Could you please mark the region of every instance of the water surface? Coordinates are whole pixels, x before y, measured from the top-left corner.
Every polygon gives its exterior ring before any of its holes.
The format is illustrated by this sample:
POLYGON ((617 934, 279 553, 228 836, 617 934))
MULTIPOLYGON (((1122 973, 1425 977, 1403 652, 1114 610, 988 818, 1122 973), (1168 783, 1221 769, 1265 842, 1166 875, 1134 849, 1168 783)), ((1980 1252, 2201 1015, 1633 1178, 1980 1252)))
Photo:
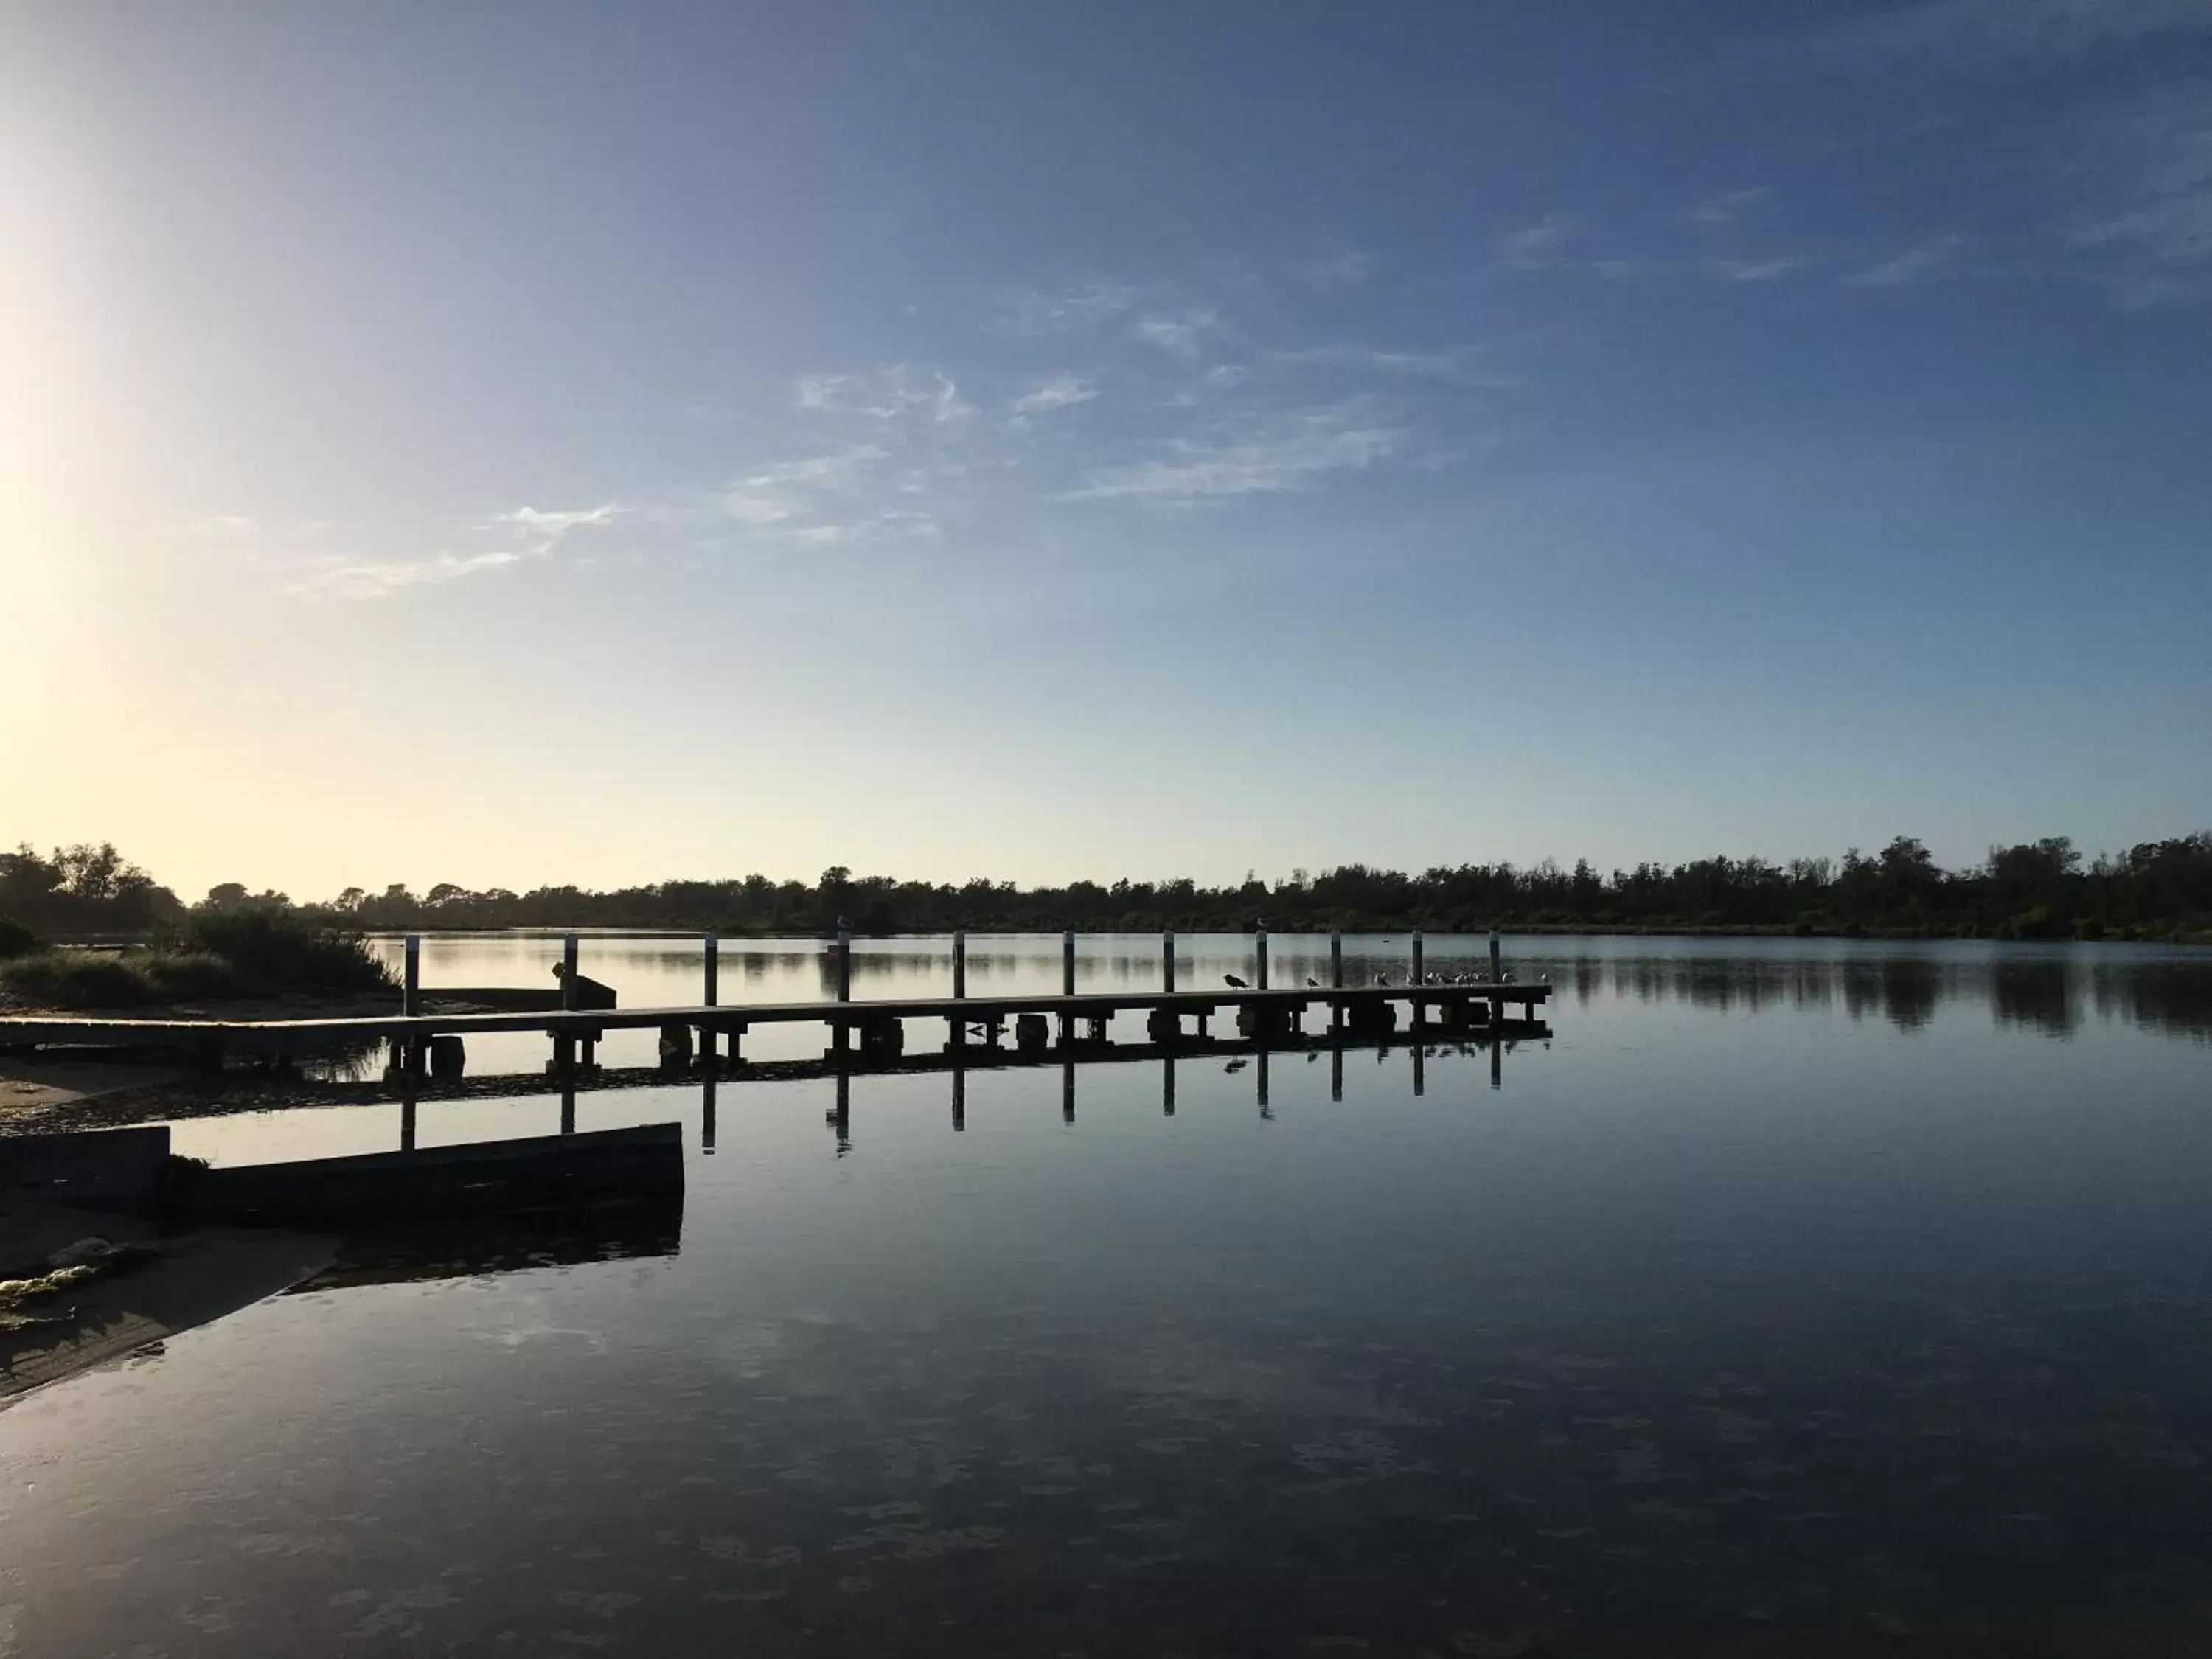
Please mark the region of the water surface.
MULTIPOLYGON (((860 1077, 841 1139, 825 1083, 721 1084, 708 1156, 698 1085, 582 1095, 579 1123, 683 1122, 690 1179, 679 1251, 281 1297, 0 1413, 0 1654, 380 1652, 2179 1654, 2212 1640, 2212 1269, 2202 1195, 2212 1188, 2212 961, 2153 949, 1516 941, 1516 971, 1553 978, 1555 1040, 1505 1054, 1431 1053, 1352 1053, 1335 1101, 1328 1057, 1273 1056, 1261 1105, 1256 1066, 1183 1060, 1170 1115, 1158 1063, 1081 1066, 1071 1119, 1059 1069, 970 1073, 956 1132, 949 1076, 860 1077)), ((393 1144, 390 1105, 188 1119, 179 1146, 226 1161, 393 1144)), ((584 963, 633 1005, 693 1000, 699 957, 680 941, 589 941, 584 963)), ((556 1103, 540 1096, 423 1106, 423 1140, 550 1132, 556 1103)), ((432 944, 430 982, 529 982, 557 942, 432 944)), ((816 949, 801 943, 723 959, 725 999, 818 994, 816 949)), ((856 994, 911 994, 950 975, 941 941, 868 946, 856 994)), ((1058 983, 1057 939, 974 942, 970 986, 1058 983)), ((1157 939, 1086 941, 1082 982, 1157 982, 1157 939)), ((1249 941, 1195 939, 1179 978, 1240 971, 1249 941)), ((1273 979, 1324 975, 1325 942, 1277 939, 1273 979)), ((1351 942, 1360 971, 1392 971, 1404 940, 1351 942)))

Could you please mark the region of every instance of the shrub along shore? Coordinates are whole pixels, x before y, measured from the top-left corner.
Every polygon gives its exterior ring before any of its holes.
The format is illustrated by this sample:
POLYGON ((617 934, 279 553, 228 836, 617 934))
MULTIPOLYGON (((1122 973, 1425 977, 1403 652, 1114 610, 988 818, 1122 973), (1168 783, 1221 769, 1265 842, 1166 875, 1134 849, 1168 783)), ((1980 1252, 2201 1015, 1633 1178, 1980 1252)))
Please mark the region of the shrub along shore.
POLYGON ((357 933, 341 930, 301 914, 264 910, 195 914, 143 945, 115 951, 50 947, 20 926, 0 929, 0 989, 22 1005, 73 1009, 126 1009, 176 1003, 296 994, 337 996, 397 988, 396 981, 357 933))
POLYGON ((1899 836, 1876 854, 1771 860, 1721 856, 1668 866, 1651 862, 1602 874, 1589 863, 1463 864, 1413 874, 1358 865, 1209 888, 1188 878, 1030 887, 980 878, 955 885, 862 876, 834 866, 812 883, 770 879, 676 880, 604 891, 562 885, 520 892, 439 884, 419 896, 399 884, 309 903, 226 883, 190 908, 107 844, 0 854, 0 991, 50 1006, 145 1006, 166 1000, 306 991, 334 994, 388 988, 391 977, 360 941, 364 930, 607 927, 765 936, 821 936, 843 919, 861 933, 1059 931, 1243 931, 1263 920, 1277 931, 1591 932, 1911 938, 2105 939, 2212 942, 2212 830, 2087 859, 2063 836, 1995 848, 1972 869, 1944 870, 1917 839, 1899 836), (40 939, 70 933, 131 933, 148 943, 120 954, 41 949, 40 939))

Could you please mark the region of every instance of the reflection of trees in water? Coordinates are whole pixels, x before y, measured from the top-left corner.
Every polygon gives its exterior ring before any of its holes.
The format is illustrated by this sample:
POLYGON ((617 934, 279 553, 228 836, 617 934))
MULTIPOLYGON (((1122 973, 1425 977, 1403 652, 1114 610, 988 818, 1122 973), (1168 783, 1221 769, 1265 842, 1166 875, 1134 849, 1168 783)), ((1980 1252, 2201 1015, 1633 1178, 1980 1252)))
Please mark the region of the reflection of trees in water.
POLYGON ((2167 962, 2121 964, 2095 969, 2090 978, 2089 998, 2102 1018, 2120 1019, 2161 1032, 2212 1042, 2212 956, 2196 963, 2167 962))
MULTIPOLYGON (((1547 974, 1583 1007, 1606 995, 1648 1003, 1674 1000, 1721 1012, 1842 1008, 1855 1020, 1880 1016, 1905 1032, 1926 1028, 1941 1006, 1985 1005, 1999 1026, 2064 1039, 2094 1017, 2134 1024, 2154 1031, 2212 1041, 2212 954, 2134 960, 2094 947, 2040 955, 1869 950, 1833 955, 1704 950, 1680 956, 1547 955, 1540 940, 1509 939, 1506 961, 1524 981, 1547 974)), ((721 945, 724 984, 744 983, 752 997, 804 994, 784 988, 812 982, 821 998, 835 996, 835 957, 829 945, 763 949, 726 939, 721 945)), ((856 992, 881 996, 894 982, 918 995, 950 988, 950 939, 856 940, 852 963, 856 992)), ((1160 958, 1156 937, 1078 938, 1078 987, 1151 987, 1160 982, 1160 958)), ((1059 981, 1059 940, 1047 936, 1010 949, 1006 939, 976 936, 968 945, 969 988, 1059 981)), ((1223 970, 1250 972, 1250 937, 1186 935, 1178 941, 1178 981, 1185 989, 1212 988, 1223 970)), ((1345 983, 1370 986, 1380 974, 1402 985, 1409 966, 1408 938, 1345 939, 1345 983)), ((1312 935, 1283 935, 1271 951, 1271 981, 1280 988, 1331 981, 1326 943, 1312 935)), ((1435 935, 1427 940, 1426 964, 1439 973, 1488 969, 1487 940, 1480 935, 1435 935)), ((677 979, 698 969, 698 949, 651 946, 633 957, 677 979)))
POLYGON ((2056 961, 1999 962, 1995 964, 1990 981, 1991 1009, 1998 1024, 2027 1027, 2052 1036, 2070 1037, 2080 1024, 2080 1014, 2071 991, 2067 964, 2056 961))

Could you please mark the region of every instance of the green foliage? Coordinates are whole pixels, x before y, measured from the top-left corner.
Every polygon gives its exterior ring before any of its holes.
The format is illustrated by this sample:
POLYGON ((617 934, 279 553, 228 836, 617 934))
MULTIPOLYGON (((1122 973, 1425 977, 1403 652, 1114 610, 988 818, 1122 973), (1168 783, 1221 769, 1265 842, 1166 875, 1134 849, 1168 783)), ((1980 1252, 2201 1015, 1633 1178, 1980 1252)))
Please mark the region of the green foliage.
POLYGON ((358 934, 324 926, 284 909, 254 908, 243 909, 195 912, 179 936, 185 948, 221 959, 246 987, 260 991, 371 991, 397 988, 390 970, 371 953, 358 934))
POLYGON ((46 949, 0 963, 0 987, 32 1005, 77 1009, 123 1009, 177 1002, 295 992, 325 994, 396 989, 393 977, 359 938, 283 911, 248 911, 196 915, 179 933, 153 947, 118 951, 83 949, 46 949))
POLYGON ((209 953, 162 949, 120 951, 56 948, 0 963, 0 983, 17 997, 33 1004, 74 1009, 123 1009, 190 999, 211 999, 238 994, 243 987, 227 963, 209 953))

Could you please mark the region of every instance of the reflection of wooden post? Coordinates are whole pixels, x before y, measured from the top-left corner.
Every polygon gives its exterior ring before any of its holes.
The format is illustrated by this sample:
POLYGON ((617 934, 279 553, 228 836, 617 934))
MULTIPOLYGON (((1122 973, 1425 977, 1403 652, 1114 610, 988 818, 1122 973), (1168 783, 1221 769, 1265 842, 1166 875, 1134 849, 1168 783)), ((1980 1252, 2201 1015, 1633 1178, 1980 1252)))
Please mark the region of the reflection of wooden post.
POLYGON ((1163 1088, 1163 1115, 1172 1117, 1176 1113, 1176 1083, 1175 1060, 1171 1055, 1164 1060, 1163 1088))
POLYGON ((1073 1061, 1067 1061, 1063 1066, 1063 1121, 1072 1126, 1075 1119, 1075 1066, 1073 1061))
POLYGON ((1425 1044, 1416 1031, 1413 1046, 1413 1093, 1417 1098, 1425 1094, 1425 1044))
POLYGON ((1494 1024, 1491 1036, 1491 1085, 1494 1091, 1502 1089, 1502 1057, 1504 1044, 1502 1034, 1494 1024))
POLYGON ((568 1135, 576 1133, 576 1096, 573 1072, 564 1072, 562 1079, 560 1133, 568 1135))
POLYGON ((1255 1081, 1256 1085, 1257 1103, 1263 1115, 1267 1114, 1269 1107, 1269 1052, 1263 1045, 1258 1051, 1255 1081))
POLYGON ((413 1151, 416 1144, 416 1100, 411 1090, 403 1095, 400 1130, 400 1150, 413 1151))
POLYGON ((1343 1051, 1340 1045, 1332 1048, 1331 1062, 1331 1097, 1333 1102, 1340 1103, 1343 1097, 1343 1051))
POLYGON ((956 1066, 953 1075, 951 1113, 953 1129, 957 1132, 965 1132, 965 1068, 956 1066))
POLYGON ((702 1081, 702 1112, 701 1134, 702 1152, 710 1155, 715 1152, 717 1135, 717 1085, 714 1069, 710 1066, 705 1072, 702 1081))

